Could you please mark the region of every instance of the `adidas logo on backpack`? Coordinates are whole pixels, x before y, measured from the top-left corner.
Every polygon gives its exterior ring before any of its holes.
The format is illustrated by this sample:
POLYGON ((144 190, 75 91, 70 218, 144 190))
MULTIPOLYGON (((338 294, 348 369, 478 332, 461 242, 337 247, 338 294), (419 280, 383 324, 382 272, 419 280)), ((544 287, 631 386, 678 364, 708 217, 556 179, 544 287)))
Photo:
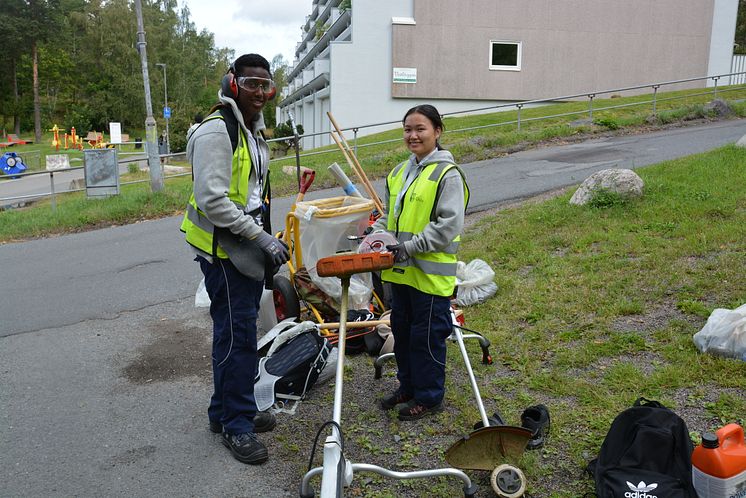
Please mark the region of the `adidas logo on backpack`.
POLYGON ((639 398, 633 406, 623 411, 615 418, 601 447, 598 458, 590 462, 586 470, 594 478, 597 498, 697 498, 692 482, 691 456, 693 448, 685 422, 672 411, 657 402, 639 398))
POLYGON ((624 493, 625 498, 658 498, 657 495, 648 494, 647 492, 655 489, 659 486, 657 483, 647 484, 644 481, 640 481, 639 484, 635 485, 628 481, 626 483, 630 490, 632 490, 624 493))

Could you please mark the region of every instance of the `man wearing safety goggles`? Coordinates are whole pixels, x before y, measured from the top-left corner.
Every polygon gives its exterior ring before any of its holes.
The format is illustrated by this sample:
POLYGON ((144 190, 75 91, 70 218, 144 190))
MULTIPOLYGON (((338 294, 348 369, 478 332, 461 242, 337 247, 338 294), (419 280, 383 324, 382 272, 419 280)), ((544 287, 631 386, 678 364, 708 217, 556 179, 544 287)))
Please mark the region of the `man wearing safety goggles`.
POLYGON ((249 92, 256 92, 261 89, 263 93, 274 95, 275 87, 274 81, 270 79, 250 76, 243 76, 235 78, 239 87, 249 92))
POLYGON ((274 97, 275 87, 267 60, 258 54, 246 54, 237 59, 222 80, 218 104, 188 138, 187 157, 193 168, 193 190, 181 228, 194 252, 204 277, 206 289, 211 301, 210 312, 213 322, 212 358, 214 390, 208 410, 209 427, 212 432, 221 434, 221 440, 237 460, 249 464, 261 464, 268 459, 267 449, 255 434, 275 428, 275 417, 270 413, 258 413, 254 393, 254 380, 257 369, 257 315, 265 281, 271 283, 274 274, 289 258, 288 249, 282 241, 273 236, 269 222, 270 191, 268 174, 269 150, 262 133, 265 128, 262 111, 268 100, 274 97))

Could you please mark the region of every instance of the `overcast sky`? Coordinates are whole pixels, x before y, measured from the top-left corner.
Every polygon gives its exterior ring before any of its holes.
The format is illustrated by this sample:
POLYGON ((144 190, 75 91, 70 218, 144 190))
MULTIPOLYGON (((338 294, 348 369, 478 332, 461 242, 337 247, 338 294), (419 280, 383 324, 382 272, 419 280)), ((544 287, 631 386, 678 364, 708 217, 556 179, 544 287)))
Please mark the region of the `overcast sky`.
POLYGON ((270 61, 276 54, 282 54, 288 63, 293 62, 296 43, 301 41, 301 26, 312 9, 312 0, 178 0, 179 6, 188 5, 191 19, 199 30, 206 29, 214 34, 216 46, 234 49, 236 56, 252 52, 261 54, 270 61))

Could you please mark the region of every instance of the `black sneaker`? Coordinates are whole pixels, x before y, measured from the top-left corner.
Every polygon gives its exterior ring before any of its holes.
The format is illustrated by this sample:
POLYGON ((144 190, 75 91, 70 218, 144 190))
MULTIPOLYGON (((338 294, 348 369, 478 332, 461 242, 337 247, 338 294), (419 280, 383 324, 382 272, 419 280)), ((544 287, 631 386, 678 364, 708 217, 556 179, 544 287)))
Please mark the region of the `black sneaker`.
POLYGON ((398 390, 393 393, 381 399, 381 407, 386 410, 394 409, 396 405, 409 402, 413 397, 412 395, 404 393, 398 390))
POLYGON ((244 433, 235 435, 224 433, 222 435, 222 442, 232 453, 234 458, 243 463, 255 465, 266 462, 268 458, 268 453, 267 449, 263 443, 259 441, 254 433, 244 433))
MULTIPOLYGON (((488 418, 489 427, 502 426, 506 425, 499 411, 496 411, 493 415, 488 418)), ((481 420, 475 423, 473 427, 475 430, 483 427, 484 425, 481 420)))
POLYGON ((416 420, 426 416, 440 412, 443 410, 442 402, 432 407, 426 407, 413 399, 401 407, 398 412, 398 419, 404 421, 416 420))
POLYGON ((526 448, 530 450, 539 449, 544 445, 545 441, 549 434, 550 424, 550 417, 548 408, 544 404, 540 404, 526 408, 521 416, 522 427, 526 428, 532 431, 532 437, 528 442, 526 448))
POLYGON ((261 433, 268 432, 274 429, 276 425, 276 419, 274 414, 270 412, 257 412, 253 421, 254 425, 254 433, 261 433))
MULTIPOLYGON (((254 433, 262 433, 271 431, 276 425, 276 417, 270 412, 257 412, 253 421, 254 423, 254 433)), ((219 422, 209 421, 209 430, 214 433, 219 434, 223 432, 223 425, 219 422)))

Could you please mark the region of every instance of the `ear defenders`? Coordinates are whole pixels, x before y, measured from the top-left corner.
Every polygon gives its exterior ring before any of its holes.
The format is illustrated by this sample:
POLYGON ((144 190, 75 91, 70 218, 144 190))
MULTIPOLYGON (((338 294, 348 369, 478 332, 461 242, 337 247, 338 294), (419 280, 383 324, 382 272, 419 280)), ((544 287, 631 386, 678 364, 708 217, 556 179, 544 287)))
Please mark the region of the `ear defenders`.
POLYGON ((221 91, 223 96, 230 98, 235 100, 238 95, 238 87, 236 82, 235 73, 235 67, 233 62, 229 68, 227 72, 223 77, 221 83, 221 91))
MULTIPOLYGON (((233 62, 227 72, 223 77, 221 83, 221 87, 222 95, 235 100, 238 96, 238 87, 235 75, 235 66, 233 62)), ((268 100, 271 100, 275 97, 277 89, 273 86, 272 90, 265 94, 268 100)))

